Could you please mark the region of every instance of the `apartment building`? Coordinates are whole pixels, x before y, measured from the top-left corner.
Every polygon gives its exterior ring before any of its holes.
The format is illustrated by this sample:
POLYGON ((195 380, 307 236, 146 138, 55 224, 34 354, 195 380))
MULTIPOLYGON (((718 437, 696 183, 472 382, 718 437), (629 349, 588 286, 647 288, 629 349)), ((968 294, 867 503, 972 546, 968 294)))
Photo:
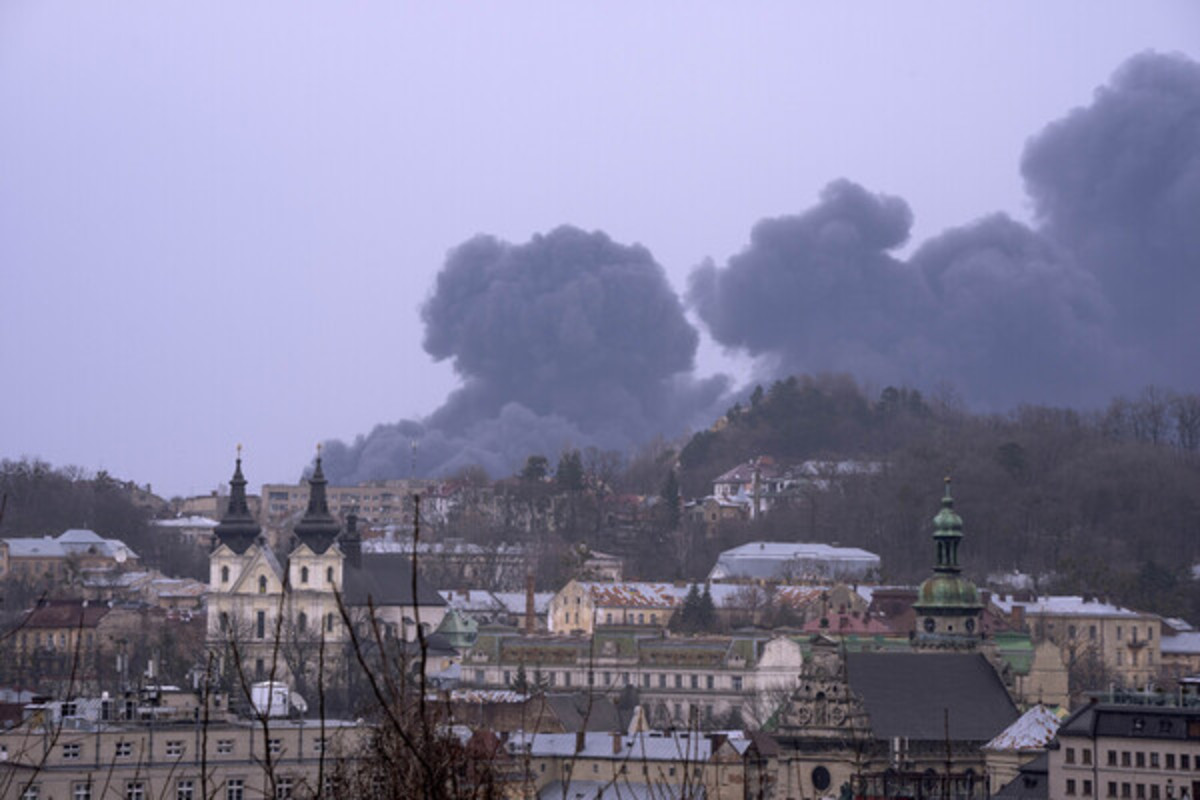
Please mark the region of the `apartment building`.
POLYGON ((1058 646, 1068 668, 1095 658, 1122 686, 1141 687, 1155 681, 1162 667, 1162 619, 1157 615, 1124 608, 1095 598, 1076 596, 1046 596, 1021 599, 1012 595, 993 595, 991 601, 1017 624, 1027 624, 1035 642, 1050 641, 1058 646))
POLYGON ((1049 754, 1049 786, 1051 798, 1097 798, 1125 800, 1187 800, 1200 796, 1200 706, 1159 706, 1162 696, 1143 696, 1131 702, 1111 702, 1111 697, 1083 707, 1063 723, 1049 754))
POLYGON ((130 722, 93 721, 67 716, 53 723, 46 715, 36 715, 23 724, 0 732, 0 798, 93 800, 114 797, 136 800, 169 797, 179 800, 272 798, 310 797, 324 784, 331 784, 337 763, 359 752, 368 730, 359 723, 331 720, 271 720, 267 726, 248 720, 212 720, 202 725, 200 716, 182 721, 130 722))

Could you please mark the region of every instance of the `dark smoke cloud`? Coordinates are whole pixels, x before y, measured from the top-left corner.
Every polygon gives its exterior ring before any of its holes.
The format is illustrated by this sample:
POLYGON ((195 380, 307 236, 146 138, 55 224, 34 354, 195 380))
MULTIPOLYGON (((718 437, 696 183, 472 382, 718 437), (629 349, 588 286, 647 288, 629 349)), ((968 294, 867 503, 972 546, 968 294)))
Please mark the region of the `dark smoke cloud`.
MULTIPOLYGON (((1142 54, 1125 63, 1087 106, 1071 112, 1030 139, 1020 166, 1037 215, 1034 228, 998 214, 947 230, 920 245, 907 260, 895 253, 908 239, 913 215, 903 199, 870 192, 846 179, 832 182, 808 211, 755 224, 747 247, 721 267, 709 261, 692 272, 687 298, 719 344, 756 357, 770 377, 799 372, 846 371, 862 380, 930 388, 949 382, 975 407, 1001 409, 1023 401, 1089 404, 1154 381, 1190 391, 1200 388, 1200 123, 1200 65, 1179 56, 1142 54)), ((326 450, 329 473, 341 481, 409 474, 412 441, 419 442, 416 475, 441 474, 478 462, 495 475, 509 474, 530 452, 554 456, 564 445, 626 449, 654 436, 708 423, 727 401, 723 377, 699 383, 691 374, 698 339, 660 268, 645 248, 616 244, 603 234, 562 227, 519 246, 480 236, 453 250, 423 311, 426 350, 436 359, 449 359, 464 382, 428 419, 379 426, 350 445, 333 442, 326 450)))
POLYGON ((1143 353, 1141 381, 1177 381, 1180 366, 1194 380, 1200 360, 1200 65, 1183 57, 1147 53, 1133 57, 1118 70, 1110 84, 1098 90, 1091 104, 1050 125, 1029 143, 1020 166, 1044 232, 1071 250, 1098 279, 1115 312, 1114 339, 1143 353))
POLYGON ((685 317, 682 304, 648 249, 614 243, 608 236, 564 226, 519 246, 481 235, 452 250, 422 311, 426 350, 437 360, 449 359, 464 382, 428 419, 380 426, 351 445, 332 443, 326 450, 326 469, 340 482, 411 472, 412 442, 417 441, 416 475, 445 474, 472 464, 481 464, 494 475, 507 475, 532 452, 553 457, 567 446, 626 450, 658 434, 678 434, 691 424, 709 424, 727 385, 723 377, 699 382, 691 377, 699 335, 685 317))
POLYGON ((840 180, 827 187, 814 208, 798 216, 767 220, 754 227, 748 247, 721 268, 707 262, 692 274, 688 298, 717 341, 765 360, 778 372, 847 370, 863 379, 930 386, 948 381, 979 407, 1004 408, 1021 401, 1083 403, 1151 381, 1196 384, 1200 338, 1200 66, 1181 57, 1145 54, 1128 61, 1090 105, 1051 125, 1028 144, 1022 168, 1038 212, 1037 229, 998 215, 947 231, 923 244, 906 262, 887 253, 905 240, 911 218, 905 203, 840 180))

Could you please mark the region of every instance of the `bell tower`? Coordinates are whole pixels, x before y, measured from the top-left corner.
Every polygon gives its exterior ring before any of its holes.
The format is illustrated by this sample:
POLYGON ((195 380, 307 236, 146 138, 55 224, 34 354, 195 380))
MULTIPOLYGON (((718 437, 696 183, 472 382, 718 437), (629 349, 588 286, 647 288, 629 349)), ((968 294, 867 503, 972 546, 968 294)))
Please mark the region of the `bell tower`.
POLYGON ((917 617, 916 644, 922 647, 972 649, 981 638, 979 621, 982 608, 978 591, 974 583, 962 577, 958 559, 959 547, 963 538, 963 521, 954 510, 954 501, 950 492, 950 478, 947 476, 940 510, 933 520, 936 557, 933 575, 920 585, 917 601, 912 605, 917 617))

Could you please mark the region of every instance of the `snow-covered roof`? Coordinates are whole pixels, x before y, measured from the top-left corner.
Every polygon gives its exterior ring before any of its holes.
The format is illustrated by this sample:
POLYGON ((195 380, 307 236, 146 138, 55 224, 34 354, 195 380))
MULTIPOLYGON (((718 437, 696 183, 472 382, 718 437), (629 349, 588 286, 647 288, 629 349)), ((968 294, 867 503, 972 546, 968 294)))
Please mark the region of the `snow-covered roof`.
POLYGON ((843 574, 861 575, 880 566, 880 559, 878 555, 859 548, 835 546, 821 543, 777 542, 759 542, 750 543, 722 552, 709 575, 710 581, 734 577, 762 579, 778 578, 790 568, 834 575, 843 574))
POLYGON ((137 554, 118 539, 106 539, 88 529, 70 529, 56 537, 47 536, 40 538, 10 538, 4 540, 8 547, 10 557, 21 558, 61 558, 92 553, 122 561, 131 558, 137 558, 137 554))
POLYGON ((179 529, 192 528, 215 528, 220 522, 207 517, 194 515, 192 516, 175 518, 171 519, 155 520, 151 523, 154 527, 165 528, 179 529))
POLYGON ((1163 655, 1193 655, 1200 654, 1200 632, 1190 631, 1180 633, 1170 636, 1163 636, 1160 641, 1160 650, 1163 655))
POLYGON ((583 748, 577 751, 577 733, 517 733, 510 737, 506 745, 509 752, 518 755, 526 753, 532 757, 574 757, 582 759, 600 759, 636 763, 644 761, 688 762, 694 764, 708 761, 712 754, 712 741, 703 736, 680 733, 665 733, 651 732, 620 735, 618 746, 614 746, 614 733, 596 733, 589 732, 584 734, 583 748))
POLYGON ((1061 722, 1059 715, 1044 705, 1039 704, 1034 706, 989 742, 984 748, 990 750, 1012 750, 1045 749, 1054 738, 1061 722))
POLYGON ((1080 596, 1044 596, 1031 600, 1017 600, 1011 595, 994 594, 991 599, 993 603, 1005 613, 1010 615, 1014 607, 1024 607, 1026 615, 1063 616, 1117 617, 1124 618, 1145 618, 1155 616, 1097 600, 1086 599, 1080 596))
MULTIPOLYGON (((448 606, 463 612, 497 612, 501 611, 517 614, 524 614, 526 607, 526 596, 524 592, 494 592, 478 589, 467 590, 439 590, 439 594, 446 600, 448 606)), ((545 614, 555 593, 550 592, 534 592, 534 604, 535 614, 545 614)))

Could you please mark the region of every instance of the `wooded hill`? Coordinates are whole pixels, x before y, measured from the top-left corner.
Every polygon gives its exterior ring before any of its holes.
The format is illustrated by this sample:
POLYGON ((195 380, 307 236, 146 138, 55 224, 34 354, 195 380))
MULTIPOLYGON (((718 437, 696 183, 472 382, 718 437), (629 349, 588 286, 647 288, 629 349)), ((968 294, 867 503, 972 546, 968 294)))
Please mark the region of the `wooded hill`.
POLYGON ((930 401, 915 390, 888 388, 872 399, 851 378, 837 377, 793 377, 754 392, 746 406, 734 406, 713 429, 694 435, 678 455, 685 497, 710 494, 712 479, 734 465, 764 454, 781 460, 868 459, 885 465, 878 474, 844 479, 837 490, 808 493, 792 508, 756 523, 754 537, 823 541, 867 548, 882 556, 886 578, 913 582, 927 574, 933 557, 930 535, 944 476, 952 475, 957 508, 965 520, 964 569, 975 577, 1015 569, 1039 577, 1041 589, 1103 595, 1165 614, 1200 612, 1190 566, 1200 560, 1200 396, 1149 388, 1135 399, 1117 398, 1104 411, 1088 412, 1028 405, 1006 414, 973 414, 951 400, 930 401))

